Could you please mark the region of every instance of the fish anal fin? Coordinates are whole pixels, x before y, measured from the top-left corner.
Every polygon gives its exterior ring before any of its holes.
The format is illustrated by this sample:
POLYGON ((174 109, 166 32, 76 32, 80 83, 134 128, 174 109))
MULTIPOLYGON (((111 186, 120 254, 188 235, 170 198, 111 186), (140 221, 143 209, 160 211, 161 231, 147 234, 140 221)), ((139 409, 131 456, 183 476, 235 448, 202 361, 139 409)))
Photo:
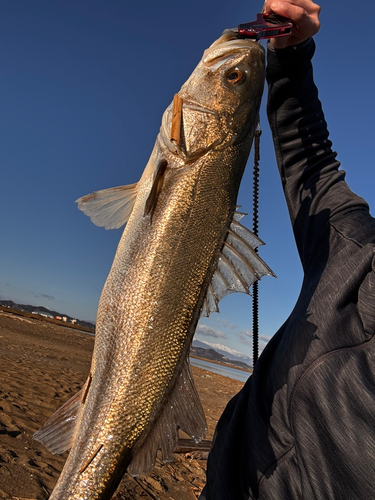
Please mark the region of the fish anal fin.
POLYGON ((147 437, 140 447, 135 450, 132 460, 128 468, 128 472, 132 475, 138 475, 148 473, 154 465, 157 452, 160 448, 162 455, 162 459, 167 462, 173 460, 173 455, 179 439, 178 433, 178 429, 180 429, 191 437, 197 442, 204 438, 207 428, 203 409, 196 390, 188 362, 186 360, 173 390, 147 437))
POLYGON ((201 309, 201 317, 205 316, 208 317, 210 313, 218 311, 218 302, 225 296, 234 292, 240 292, 249 294, 249 287, 256 281, 265 275, 275 276, 272 271, 259 256, 255 250, 259 246, 265 243, 239 222, 246 214, 235 211, 227 234, 217 261, 216 268, 208 287, 207 294, 201 309))
POLYGON ((78 419, 83 408, 85 399, 91 382, 91 377, 90 375, 83 388, 71 398, 51 416, 43 426, 33 435, 33 439, 40 442, 53 454, 60 454, 71 448, 78 419))
POLYGON ((137 183, 128 185, 96 191, 90 194, 84 196, 76 200, 79 209, 89 216, 92 221, 95 225, 109 229, 117 229, 126 224, 129 219, 133 209, 136 197, 138 192, 137 183))

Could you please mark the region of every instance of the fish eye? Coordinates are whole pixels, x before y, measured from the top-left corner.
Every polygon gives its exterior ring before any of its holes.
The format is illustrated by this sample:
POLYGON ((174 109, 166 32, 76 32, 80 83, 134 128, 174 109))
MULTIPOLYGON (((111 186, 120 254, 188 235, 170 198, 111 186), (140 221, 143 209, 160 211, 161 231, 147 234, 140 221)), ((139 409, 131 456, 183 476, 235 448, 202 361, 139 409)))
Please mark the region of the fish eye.
POLYGON ((244 83, 246 79, 246 73, 237 68, 232 68, 227 72, 226 77, 226 82, 231 86, 237 86, 244 83))

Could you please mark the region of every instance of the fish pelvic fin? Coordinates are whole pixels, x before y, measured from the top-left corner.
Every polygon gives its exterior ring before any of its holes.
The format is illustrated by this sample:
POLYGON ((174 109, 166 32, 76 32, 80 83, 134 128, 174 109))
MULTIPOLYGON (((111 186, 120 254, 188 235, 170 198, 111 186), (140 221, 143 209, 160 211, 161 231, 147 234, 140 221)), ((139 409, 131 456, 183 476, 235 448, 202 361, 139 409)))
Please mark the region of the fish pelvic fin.
POLYGON ((149 472, 154 465, 156 458, 157 452, 160 448, 162 455, 163 462, 173 461, 173 454, 178 442, 178 429, 180 429, 192 437, 195 442, 199 442, 204 438, 207 428, 205 416, 192 376, 188 360, 186 360, 180 373, 172 393, 163 408, 147 437, 134 452, 132 460, 128 468, 128 473, 135 476, 149 472))
POLYGON ((96 191, 77 199, 78 208, 88 215, 94 224, 101 227, 105 227, 105 229, 117 229, 126 224, 129 219, 133 209, 136 197, 138 193, 138 183, 127 185, 96 191))
POLYGON ((164 177, 168 163, 164 159, 159 162, 154 177, 153 184, 149 195, 146 201, 145 205, 144 216, 151 214, 152 215, 154 211, 161 191, 163 186, 164 181, 164 177))
POLYGON ((207 293, 202 306, 200 316, 203 317, 208 317, 211 312, 219 312, 218 304, 221 299, 230 293, 239 292, 250 294, 249 287, 256 281, 265 275, 276 276, 265 262, 261 259, 255 250, 259 245, 264 245, 264 242, 239 222, 247 214, 235 211, 225 240, 220 253, 215 271, 208 287, 207 293))
POLYGON ((71 398, 49 418, 42 428, 41 428, 33 435, 33 439, 40 442, 53 454, 60 454, 70 449, 72 445, 77 422, 82 411, 89 387, 91 383, 91 374, 82 389, 71 398))

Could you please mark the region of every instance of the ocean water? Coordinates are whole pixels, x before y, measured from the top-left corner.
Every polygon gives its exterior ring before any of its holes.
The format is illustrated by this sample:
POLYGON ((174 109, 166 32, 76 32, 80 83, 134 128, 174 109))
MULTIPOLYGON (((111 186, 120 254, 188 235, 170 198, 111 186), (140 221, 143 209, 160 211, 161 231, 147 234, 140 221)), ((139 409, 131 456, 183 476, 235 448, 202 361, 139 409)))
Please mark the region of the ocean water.
POLYGON ((234 368, 229 367, 211 362, 207 360, 198 359, 193 357, 189 358, 191 365, 207 370, 220 375, 244 382, 246 382, 251 374, 247 372, 234 368))

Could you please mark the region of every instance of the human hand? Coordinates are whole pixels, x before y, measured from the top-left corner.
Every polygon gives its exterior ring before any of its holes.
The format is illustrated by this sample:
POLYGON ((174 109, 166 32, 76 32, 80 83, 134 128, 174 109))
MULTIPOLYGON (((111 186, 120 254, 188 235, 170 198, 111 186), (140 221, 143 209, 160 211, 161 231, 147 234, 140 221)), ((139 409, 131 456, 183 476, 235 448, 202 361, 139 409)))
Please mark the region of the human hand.
POLYGON ((274 13, 280 16, 288 18, 294 23, 290 35, 275 38, 271 38, 271 42, 275 48, 279 49, 299 44, 316 34, 320 28, 319 16, 321 8, 311 0, 266 0, 263 9, 263 14, 269 14, 274 13))

